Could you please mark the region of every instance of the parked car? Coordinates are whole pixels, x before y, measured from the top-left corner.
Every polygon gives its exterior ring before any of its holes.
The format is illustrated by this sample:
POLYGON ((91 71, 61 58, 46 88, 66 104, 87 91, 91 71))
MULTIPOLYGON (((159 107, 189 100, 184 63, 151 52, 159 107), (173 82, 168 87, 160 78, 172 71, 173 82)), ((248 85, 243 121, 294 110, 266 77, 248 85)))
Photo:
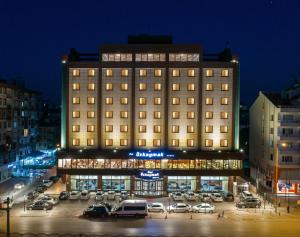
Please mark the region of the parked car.
POLYGON ((80 199, 83 200, 88 200, 90 198, 90 194, 88 190, 83 190, 80 195, 80 199))
POLYGON ((54 183, 58 181, 60 178, 60 176, 56 175, 57 176, 52 176, 48 179, 50 180, 54 183))
POLYGON ((189 191, 190 192, 185 193, 185 198, 189 201, 196 201, 198 199, 198 195, 193 192, 189 191))
POLYGON ((148 204, 148 211, 151 212, 162 212, 162 214, 165 210, 164 205, 161 203, 155 202, 157 203, 152 203, 148 204))
POLYGON ((70 193, 66 191, 62 191, 59 196, 59 200, 68 200, 70 196, 70 193))
POLYGON ((207 203, 202 203, 198 204, 192 207, 192 212, 199 213, 211 213, 215 212, 215 206, 211 204, 207 203))
POLYGON ((182 203, 178 203, 171 205, 167 207, 167 211, 172 212, 190 212, 191 208, 192 207, 188 204, 182 203))
POLYGON ((260 208, 261 206, 261 201, 257 198, 247 198, 242 200, 235 204, 239 208, 260 208))
POLYGON ((173 196, 174 201, 183 201, 184 199, 184 197, 182 193, 180 192, 175 192, 177 193, 173 193, 172 198, 173 196))
POLYGON ((42 201, 37 201, 32 203, 28 205, 27 204, 27 209, 30 210, 50 210, 54 207, 52 205, 46 202, 42 201))
POLYGON ((253 198, 253 194, 248 191, 242 191, 240 194, 240 198, 243 199, 253 198))
POLYGON ((70 194, 69 199, 72 200, 78 200, 80 197, 80 192, 78 191, 71 191, 70 194))
POLYGON ((125 200, 118 205, 113 208, 111 212, 112 215, 115 216, 134 216, 138 217, 139 216, 143 217, 147 216, 147 204, 146 200, 125 200))
POLYGON ((222 194, 224 201, 231 202, 235 201, 234 200, 234 195, 232 193, 228 192, 226 192, 222 193, 222 194))
POLYGON ((105 205, 101 204, 94 204, 88 207, 88 208, 84 210, 83 215, 83 216, 90 217, 107 217, 109 215, 109 211, 105 205))
POLYGON ((211 196, 212 201, 215 202, 223 202, 223 198, 221 194, 219 193, 212 193, 211 196))
POLYGON ((99 189, 96 193, 95 198, 96 201, 102 201, 104 198, 104 193, 100 190, 99 189))
POLYGON ((35 190, 35 191, 39 193, 43 193, 47 188, 46 186, 42 185, 38 185, 35 190))
POLYGON ((123 190, 120 192, 120 196, 122 200, 126 200, 128 197, 128 192, 124 190, 123 190))
POLYGON ((53 185, 53 181, 49 180, 43 180, 43 185, 47 187, 48 188, 52 186, 53 185))
POLYGON ((56 206, 59 202, 59 200, 57 198, 49 196, 50 195, 46 195, 42 197, 37 200, 42 201, 43 201, 48 203, 54 206, 55 204, 56 206))
POLYGON ((107 200, 115 200, 116 194, 115 196, 115 191, 108 191, 107 194, 107 200))
POLYGON ((14 188, 18 190, 22 189, 24 187, 24 183, 18 183, 14 185, 14 188))
POLYGON ((35 191, 31 191, 33 192, 29 192, 26 197, 27 200, 33 200, 39 196, 39 192, 35 191))
POLYGON ((200 193, 199 197, 202 202, 206 202, 210 201, 210 199, 211 195, 208 193, 200 193))

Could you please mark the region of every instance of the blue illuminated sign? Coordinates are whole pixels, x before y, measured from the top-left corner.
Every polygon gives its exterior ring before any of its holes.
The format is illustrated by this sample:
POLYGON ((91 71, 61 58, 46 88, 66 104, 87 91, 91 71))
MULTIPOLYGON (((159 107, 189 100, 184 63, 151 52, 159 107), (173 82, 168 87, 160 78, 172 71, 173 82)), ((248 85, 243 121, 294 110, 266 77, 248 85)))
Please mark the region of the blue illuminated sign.
POLYGON ((137 151, 135 152, 131 152, 130 151, 129 156, 134 156, 136 158, 147 158, 158 159, 163 158, 174 157, 174 155, 172 154, 166 154, 165 152, 159 151, 137 151))
POLYGON ((160 171, 156 170, 141 170, 139 173, 139 178, 143 179, 152 180, 159 179, 160 177, 160 171))

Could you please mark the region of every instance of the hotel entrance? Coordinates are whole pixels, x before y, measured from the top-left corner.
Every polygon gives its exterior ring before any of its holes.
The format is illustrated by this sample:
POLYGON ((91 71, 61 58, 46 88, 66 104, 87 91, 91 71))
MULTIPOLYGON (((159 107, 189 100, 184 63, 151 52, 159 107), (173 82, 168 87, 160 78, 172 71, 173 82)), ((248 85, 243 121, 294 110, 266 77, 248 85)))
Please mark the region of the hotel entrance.
POLYGON ((163 179, 149 180, 142 179, 136 178, 134 182, 134 190, 135 195, 142 196, 161 196, 164 194, 163 185, 163 179))

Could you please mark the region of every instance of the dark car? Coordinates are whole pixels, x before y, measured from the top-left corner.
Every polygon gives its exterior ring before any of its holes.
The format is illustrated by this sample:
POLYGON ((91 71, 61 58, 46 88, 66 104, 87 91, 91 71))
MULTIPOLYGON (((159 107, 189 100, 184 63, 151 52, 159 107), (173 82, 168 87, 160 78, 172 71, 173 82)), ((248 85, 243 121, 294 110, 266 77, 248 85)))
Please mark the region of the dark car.
POLYGON ((226 192, 222 193, 222 194, 224 201, 231 202, 235 201, 234 200, 234 195, 232 193, 228 192, 227 193, 226 192))
POLYGON ((109 215, 109 211, 105 205, 101 204, 96 204, 89 206, 85 211, 84 209, 83 216, 90 217, 107 217, 109 215))
POLYGON ((35 202, 34 202, 28 205, 27 208, 29 210, 51 210, 53 207, 54 206, 46 202, 42 201, 37 201, 35 202))
POLYGON ((249 198, 245 199, 235 204, 239 208, 260 208, 261 206, 261 201, 257 198, 249 198))
POLYGON ((60 177, 61 176, 52 176, 48 179, 50 180, 54 183, 58 181, 60 177))
POLYGON ((59 200, 68 200, 70 196, 69 192, 65 191, 62 191, 59 196, 59 200))
POLYGON ((39 196, 39 192, 35 191, 31 191, 33 192, 29 192, 26 197, 27 197, 27 200, 32 200, 38 197, 39 196))
POLYGON ((38 185, 35 190, 35 191, 39 193, 42 193, 48 188, 44 185, 38 185))

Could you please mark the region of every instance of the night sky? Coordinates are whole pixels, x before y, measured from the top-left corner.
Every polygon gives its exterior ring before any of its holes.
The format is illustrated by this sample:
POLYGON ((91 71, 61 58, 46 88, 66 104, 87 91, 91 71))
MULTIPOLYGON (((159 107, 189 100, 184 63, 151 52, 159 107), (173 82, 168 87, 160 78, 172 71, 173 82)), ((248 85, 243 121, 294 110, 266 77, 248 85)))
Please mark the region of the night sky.
POLYGON ((103 43, 126 43, 127 35, 143 33, 152 34, 169 34, 173 36, 175 43, 199 43, 203 45, 205 52, 209 53, 222 51, 228 39, 233 52, 239 55, 241 68, 241 102, 251 103, 257 95, 259 90, 275 91, 290 85, 293 77, 300 73, 300 1, 294 0, 237 0, 233 1, 215 0, 199 0, 169 1, 165 0, 137 1, 111 1, 93 0, 75 1, 54 0, 44 1, 0 0, 0 77, 8 79, 15 77, 23 78, 29 88, 41 91, 49 102, 60 103, 60 60, 62 55, 68 53, 70 47, 76 47, 79 51, 90 52, 97 52, 99 45, 103 43))

